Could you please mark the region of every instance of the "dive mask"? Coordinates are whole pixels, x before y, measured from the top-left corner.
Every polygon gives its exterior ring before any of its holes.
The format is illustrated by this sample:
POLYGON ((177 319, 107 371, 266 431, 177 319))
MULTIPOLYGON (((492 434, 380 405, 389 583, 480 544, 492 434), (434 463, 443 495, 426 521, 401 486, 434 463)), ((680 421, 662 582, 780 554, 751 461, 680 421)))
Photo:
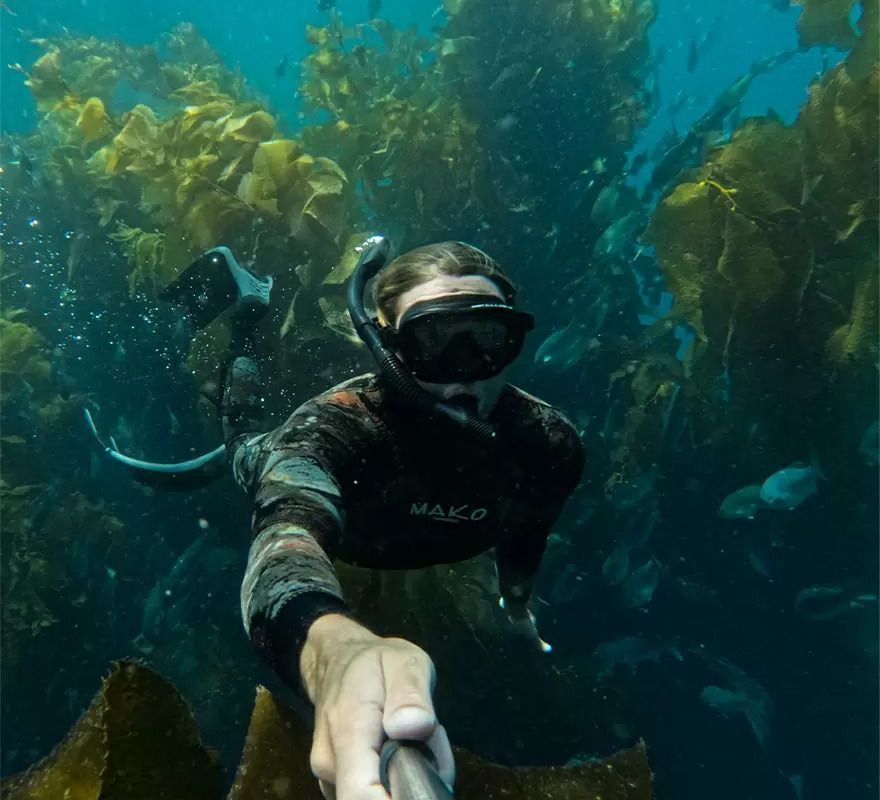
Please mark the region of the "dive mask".
POLYGON ((386 345, 397 350, 407 368, 420 380, 430 383, 450 383, 480 381, 496 376, 517 357, 523 346, 526 333, 534 327, 534 317, 530 314, 517 310, 493 295, 464 294, 428 300, 415 304, 400 317, 397 329, 381 328, 381 334, 386 345))

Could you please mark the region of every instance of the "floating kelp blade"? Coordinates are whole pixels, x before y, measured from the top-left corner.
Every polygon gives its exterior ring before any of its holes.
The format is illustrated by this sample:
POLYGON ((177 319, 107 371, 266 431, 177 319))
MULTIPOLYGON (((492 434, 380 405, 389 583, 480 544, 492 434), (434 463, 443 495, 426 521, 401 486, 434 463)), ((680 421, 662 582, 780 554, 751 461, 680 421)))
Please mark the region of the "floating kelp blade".
MULTIPOLYGON (((216 757, 200 743, 196 725, 185 702, 173 686, 153 670, 134 662, 117 662, 85 713, 51 754, 23 772, 0 783, 2 800, 147 800, 221 800, 222 772, 216 757)), ((602 761, 570 767, 511 768, 487 762, 456 747, 457 783, 456 797, 460 800, 577 800, 600 797, 604 800, 652 800, 651 775, 642 743, 602 761)), ((307 725, 263 687, 258 688, 244 750, 228 800, 323 800, 309 765, 311 733, 307 725)))
MULTIPOLYGON (((459 800, 582 800, 589 797, 607 800, 652 800, 651 775, 643 742, 599 762, 569 767, 507 767, 487 762, 460 748, 454 749, 457 775, 455 796, 459 800)), ((309 769, 310 733, 304 724, 293 712, 282 705, 264 687, 259 687, 241 762, 228 800, 260 800, 265 797, 283 800, 323 800, 317 784, 309 769)))
POLYGON ((196 725, 185 702, 171 684, 154 671, 134 662, 121 661, 116 663, 87 710, 52 753, 22 773, 4 780, 0 786, 2 800, 130 800, 141 798, 153 800, 218 800, 222 792, 222 773, 217 759, 200 743, 196 725))

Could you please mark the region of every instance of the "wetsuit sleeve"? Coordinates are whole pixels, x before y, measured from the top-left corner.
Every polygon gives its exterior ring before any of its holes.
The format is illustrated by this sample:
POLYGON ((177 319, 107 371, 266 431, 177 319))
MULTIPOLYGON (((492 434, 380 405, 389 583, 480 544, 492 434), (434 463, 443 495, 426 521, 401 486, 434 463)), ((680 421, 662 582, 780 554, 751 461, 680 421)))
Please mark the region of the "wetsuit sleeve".
POLYGON ((557 417, 546 428, 547 456, 534 459, 530 478, 521 495, 511 502, 503 535, 495 549, 500 591, 509 612, 525 609, 530 598, 535 577, 545 550, 549 534, 567 499, 579 483, 584 464, 584 452, 576 430, 566 418, 557 412, 557 417))
POLYGON ((253 440, 246 438, 234 448, 231 456, 234 476, 253 501, 252 542, 241 590, 242 619, 253 645, 287 683, 297 688, 299 679, 298 656, 310 624, 323 613, 349 613, 332 563, 345 523, 346 486, 350 484, 355 469, 375 431, 356 393, 341 390, 306 403, 278 430, 253 440))

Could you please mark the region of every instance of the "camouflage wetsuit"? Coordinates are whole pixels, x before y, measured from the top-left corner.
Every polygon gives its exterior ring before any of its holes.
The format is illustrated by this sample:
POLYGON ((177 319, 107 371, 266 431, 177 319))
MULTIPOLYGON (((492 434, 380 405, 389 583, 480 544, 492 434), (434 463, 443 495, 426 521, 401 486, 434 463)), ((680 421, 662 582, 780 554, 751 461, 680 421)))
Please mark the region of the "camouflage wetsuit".
POLYGON ((257 362, 247 354, 231 359, 224 389, 222 415, 228 455, 237 482, 249 493, 253 503, 252 542, 241 592, 242 619, 255 647, 289 685, 298 686, 298 653, 309 624, 322 613, 347 611, 331 559, 371 568, 415 568, 463 560, 495 547, 501 592, 508 602, 527 599, 552 525, 580 476, 584 455, 575 429, 559 411, 508 384, 491 416, 498 433, 496 444, 480 443, 448 421, 431 419, 407 406, 381 378, 369 373, 338 385, 300 406, 285 423, 268 433, 259 433, 261 384, 257 362))

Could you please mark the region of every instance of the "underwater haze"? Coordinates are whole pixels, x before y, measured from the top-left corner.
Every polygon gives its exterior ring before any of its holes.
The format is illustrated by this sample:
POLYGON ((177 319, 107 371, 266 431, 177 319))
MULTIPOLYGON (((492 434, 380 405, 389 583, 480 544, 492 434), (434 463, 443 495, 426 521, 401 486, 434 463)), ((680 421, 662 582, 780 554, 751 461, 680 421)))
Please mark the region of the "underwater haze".
MULTIPOLYGON (((502 764, 588 764, 644 740, 659 800, 870 800, 878 792, 878 465, 880 461, 878 386, 878 0, 444 0, 318 0, 240 4, 191 0, 133 5, 102 0, 4 0, 0 5, 3 59, 0 158, 0 572, 2 776, 17 774, 50 753, 85 711, 115 660, 138 659, 171 680, 190 706, 204 744, 218 751, 229 779, 239 759, 258 682, 284 692, 250 647, 240 620, 239 589, 249 546, 249 502, 228 475, 204 488, 169 493, 140 484, 96 446, 83 410, 122 453, 150 461, 183 461, 221 443, 216 401, 230 324, 222 317, 192 339, 160 293, 200 252, 223 243, 274 283, 271 312, 263 323, 268 417, 274 427, 313 395, 374 366, 347 318, 343 288, 353 246, 382 231, 400 252, 431 241, 464 240, 493 255, 520 287, 520 303, 537 317, 510 381, 562 410, 576 426, 587 454, 586 472, 553 531, 531 605, 552 654, 512 658, 497 625, 497 587, 480 559, 449 572, 461 636, 427 649, 438 669, 437 711, 453 743, 502 764)), ((423 621, 447 616, 414 575, 396 601, 423 621)))

